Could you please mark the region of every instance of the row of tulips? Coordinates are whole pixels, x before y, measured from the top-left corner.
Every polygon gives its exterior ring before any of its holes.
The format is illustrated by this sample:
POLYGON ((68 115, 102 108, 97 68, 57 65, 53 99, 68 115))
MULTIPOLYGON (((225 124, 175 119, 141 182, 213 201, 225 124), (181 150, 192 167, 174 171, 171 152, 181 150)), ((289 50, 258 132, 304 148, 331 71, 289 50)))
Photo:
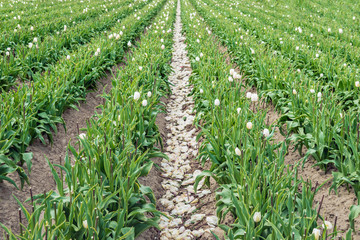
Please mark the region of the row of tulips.
POLYGON ((20 234, 16 235, 2 223, 1 225, 6 231, 3 239, 125 239, 132 240, 151 226, 157 227, 157 221, 162 214, 156 210, 154 194, 150 188, 140 184, 137 178, 147 175, 153 164, 150 158, 157 157, 166 157, 156 146, 162 141, 155 122, 156 116, 163 109, 159 99, 170 91, 167 77, 171 70, 170 66, 172 43, 172 31, 163 31, 163 29, 172 29, 175 18, 176 5, 174 0, 167 2, 146 33, 140 39, 140 44, 127 56, 128 62, 123 68, 118 70, 112 82, 112 88, 108 94, 104 93, 104 105, 100 105, 101 113, 96 113, 88 122, 86 129, 80 135, 77 143, 68 147, 71 153, 64 158, 64 165, 55 165, 49 164, 57 185, 57 190, 34 196, 28 200, 33 207, 29 211, 20 203, 22 211, 21 216, 25 216, 20 224, 20 234))
POLYGON ((111 12, 90 18, 72 26, 66 25, 62 26, 61 34, 49 35, 44 36, 31 34, 31 39, 29 35, 22 40, 27 42, 23 45, 19 44, 6 48, 6 52, 3 53, 4 57, 0 61, 0 88, 6 91, 19 79, 23 81, 29 80, 36 80, 35 73, 41 73, 50 67, 48 66, 55 63, 63 56, 77 51, 78 48, 86 48, 88 43, 103 33, 106 34, 106 30, 109 30, 121 20, 135 11, 139 10, 146 5, 149 1, 135 1, 130 0, 113 5, 117 8, 111 12))
MULTIPOLYGON (((304 70, 298 70, 295 63, 284 56, 279 52, 274 53, 267 45, 259 43, 254 36, 248 35, 245 41, 241 35, 246 33, 245 28, 239 33, 234 30, 238 28, 227 18, 226 14, 213 16, 205 0, 194 3, 201 15, 205 17, 215 33, 232 54, 232 59, 241 69, 247 75, 248 83, 257 87, 260 94, 263 98, 272 102, 283 113, 279 121, 280 125, 286 124, 287 128, 283 133, 289 140, 294 142, 296 149, 302 154, 305 146, 306 150, 304 161, 311 155, 316 161, 318 165, 325 169, 334 166, 338 171, 333 172, 333 182, 332 189, 336 190, 342 184, 351 185, 360 202, 360 164, 359 125, 358 120, 359 116, 358 81, 352 82, 353 87, 348 90, 338 91, 334 82, 315 79, 304 70)), ((359 213, 360 206, 352 206, 350 217, 351 223, 359 213)), ((346 76, 338 75, 342 80, 336 83, 351 86, 346 76)))
POLYGON ((6 180, 16 184, 9 178, 6 175, 11 172, 17 171, 21 178, 22 184, 27 181, 27 177, 22 167, 25 161, 29 172, 31 167, 31 153, 26 152, 27 148, 35 138, 40 139, 44 144, 46 135, 52 143, 53 131, 56 133, 56 123, 64 124, 63 119, 61 117, 64 110, 70 107, 76 109, 76 104, 85 97, 88 88, 93 87, 98 79, 103 75, 105 70, 113 66, 122 60, 125 50, 131 47, 133 40, 142 33, 145 28, 151 21, 165 3, 165 0, 156 0, 146 5, 141 11, 131 14, 111 29, 109 36, 100 36, 92 41, 87 48, 82 48, 78 51, 61 59, 58 63, 50 68, 50 71, 38 76, 38 79, 29 85, 24 85, 12 93, 1 93, 0 114, 1 123, 0 136, 1 139, 0 144, 0 163, 1 167, 0 172, 0 180, 6 180), (122 36, 118 33, 122 31, 122 36))
POLYGON ((194 189, 201 179, 205 178, 208 183, 210 177, 214 178, 220 186, 216 196, 217 215, 221 221, 229 214, 233 214, 235 221, 230 226, 219 225, 225 231, 226 239, 323 239, 337 236, 336 225, 323 219, 316 210, 312 208, 314 195, 318 189, 313 187, 311 183, 298 179, 296 165, 293 169, 283 163, 287 150, 286 142, 279 144, 272 142, 276 125, 266 123, 266 110, 260 109, 259 98, 256 93, 245 93, 241 74, 235 71, 226 61, 226 56, 222 54, 211 31, 190 3, 186 0, 183 4, 182 19, 187 38, 188 47, 193 73, 191 77, 191 82, 194 88, 193 94, 195 102, 196 120, 202 130, 198 138, 202 140, 199 156, 199 160, 203 163, 210 160, 211 166, 210 171, 205 171, 197 177, 194 189))

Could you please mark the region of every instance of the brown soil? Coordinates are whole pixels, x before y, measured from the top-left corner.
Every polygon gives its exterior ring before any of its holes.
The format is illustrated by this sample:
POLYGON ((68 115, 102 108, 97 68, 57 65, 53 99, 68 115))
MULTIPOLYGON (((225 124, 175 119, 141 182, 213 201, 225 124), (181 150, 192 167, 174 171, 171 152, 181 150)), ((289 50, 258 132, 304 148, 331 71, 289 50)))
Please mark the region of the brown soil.
MULTIPOLYGON (((19 233, 19 206, 15 199, 11 196, 14 195, 22 202, 23 202, 30 197, 30 187, 31 187, 34 195, 56 189, 56 185, 46 160, 46 156, 52 164, 60 164, 60 159, 64 159, 67 149, 68 143, 75 144, 78 133, 78 125, 80 129, 86 127, 86 121, 94 115, 97 106, 103 103, 103 98, 99 96, 103 93, 104 85, 107 92, 111 89, 111 80, 112 76, 109 72, 106 76, 98 81, 97 89, 87 94, 86 100, 79 105, 79 112, 73 109, 69 109, 64 112, 63 117, 66 124, 67 132, 62 125, 58 125, 58 134, 55 135, 53 144, 43 144, 38 140, 36 140, 29 146, 28 151, 34 153, 33 163, 30 176, 29 175, 30 185, 25 184, 23 190, 17 190, 14 186, 7 182, 0 183, 0 222, 15 232, 19 233)), ((16 184, 20 186, 19 176, 15 173, 8 176, 15 180, 16 184)), ((26 205, 28 210, 32 208, 26 205)))

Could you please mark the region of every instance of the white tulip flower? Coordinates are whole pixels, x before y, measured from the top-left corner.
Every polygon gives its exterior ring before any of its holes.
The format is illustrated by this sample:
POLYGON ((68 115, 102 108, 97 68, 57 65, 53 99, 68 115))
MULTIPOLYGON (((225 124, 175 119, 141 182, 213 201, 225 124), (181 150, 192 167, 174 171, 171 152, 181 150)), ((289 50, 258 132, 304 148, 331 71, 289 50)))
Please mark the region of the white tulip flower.
POLYGON ((230 75, 228 78, 229 82, 233 82, 233 79, 230 75))
POLYGON ((201 89, 198 91, 202 94, 204 92, 203 89, 201 89))
POLYGON ((161 49, 164 50, 165 48, 164 44, 163 46, 162 44, 161 49))
POLYGON ((131 42, 129 41, 128 40, 127 46, 130 47, 132 46, 131 42))
POLYGON ((86 138, 86 134, 85 133, 81 133, 79 136, 80 139, 85 139, 86 138))
POLYGON ((325 228, 328 230, 332 230, 333 228, 333 226, 331 222, 327 221, 326 220, 322 226, 325 230, 325 228))
POLYGON ((343 29, 340 28, 339 30, 339 34, 342 34, 343 33, 343 29))
POLYGON ((251 122, 247 122, 246 127, 246 128, 250 130, 250 128, 251 130, 253 126, 251 122))
POLYGON ((235 72, 235 70, 234 69, 230 69, 230 75, 233 76, 235 72))
POLYGON ((253 218, 254 222, 258 223, 259 222, 261 221, 261 212, 255 212, 253 218))
POLYGON ((239 114, 241 112, 241 108, 237 108, 237 113, 239 114))
POLYGON ((39 40, 35 37, 33 40, 34 43, 37 43, 38 41, 39 40))
POLYGON ((241 151, 237 146, 235 149, 235 153, 237 156, 241 156, 241 151))
POLYGON ((146 107, 148 103, 147 100, 143 100, 142 102, 142 106, 146 107))
POLYGON ((135 92, 134 95, 134 100, 137 101, 140 97, 140 93, 139 92, 135 92))
POLYGON ((330 33, 331 32, 331 28, 328 28, 328 32, 330 33))
POLYGON ((294 88, 292 92, 295 96, 297 93, 297 92, 294 88))
POLYGON ((148 91, 147 96, 149 99, 152 95, 151 91, 148 91))
POLYGON ((29 43, 29 48, 32 48, 33 47, 33 43, 29 43))
POLYGON ((11 55, 10 54, 7 50, 6 55, 7 56, 11 55))
POLYGON ((88 227, 88 225, 87 220, 84 220, 83 222, 83 226, 86 230, 88 227))
POLYGON ((358 81, 355 82, 355 87, 358 87, 356 88, 360 87, 360 82, 358 81))
POLYGON ((263 131, 263 136, 265 137, 269 137, 270 133, 268 128, 267 130, 266 127, 263 131))
POLYGON ((255 93, 254 92, 251 96, 251 101, 253 102, 257 102, 258 100, 258 95, 255 93))
POLYGON ((196 61, 200 61, 200 58, 198 57, 195 58, 196 61))
POLYGON ((34 27, 32 25, 30 28, 31 31, 34 31, 34 27))
POLYGON ((310 93, 315 93, 315 90, 314 89, 310 89, 310 93))
POLYGON ((246 98, 250 99, 252 95, 252 93, 251 92, 247 92, 246 97, 246 98))
POLYGON ((220 104, 220 100, 219 99, 215 99, 214 104, 216 105, 214 106, 219 106, 220 104))
POLYGON ((142 71, 143 67, 141 66, 139 66, 139 70, 142 71))
POLYGON ((318 240, 320 237, 320 233, 321 233, 319 229, 314 228, 312 233, 313 233, 314 236, 316 240, 318 240))
POLYGON ((67 60, 70 60, 70 55, 67 55, 66 59, 67 57, 67 60))

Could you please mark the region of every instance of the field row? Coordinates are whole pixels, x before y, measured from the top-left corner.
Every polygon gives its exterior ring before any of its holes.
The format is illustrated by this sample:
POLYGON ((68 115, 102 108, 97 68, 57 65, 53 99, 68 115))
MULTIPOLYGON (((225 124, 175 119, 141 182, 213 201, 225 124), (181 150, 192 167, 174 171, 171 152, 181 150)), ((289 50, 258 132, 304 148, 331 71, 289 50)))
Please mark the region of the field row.
MULTIPOLYGON (((104 94, 104 104, 100 106, 102 113, 95 114, 88 122, 87 128, 79 135, 77 143, 68 147, 71 154, 67 154, 64 160, 64 165, 49 165, 57 185, 56 191, 29 197, 32 209, 28 210, 21 204, 23 220, 20 224, 20 232, 16 235, 2 223, 7 239, 57 239, 133 239, 146 229, 157 224, 160 214, 155 208, 155 198, 150 188, 139 184, 138 178, 147 174, 153 165, 150 159, 154 157, 166 157, 155 146, 161 139, 154 123, 157 114, 161 109, 159 104, 161 96, 169 92, 169 84, 166 79, 170 71, 169 62, 171 57, 172 37, 172 27, 175 17, 175 1, 155 1, 144 9, 144 23, 133 22, 139 24, 138 32, 142 31, 148 25, 146 34, 141 36, 139 45, 135 48, 128 46, 133 52, 126 54, 127 61, 126 66, 118 70, 112 81, 112 89, 108 94, 104 94), (155 19, 151 18, 156 15, 155 19)), ((101 52, 107 49, 102 45, 101 52)))

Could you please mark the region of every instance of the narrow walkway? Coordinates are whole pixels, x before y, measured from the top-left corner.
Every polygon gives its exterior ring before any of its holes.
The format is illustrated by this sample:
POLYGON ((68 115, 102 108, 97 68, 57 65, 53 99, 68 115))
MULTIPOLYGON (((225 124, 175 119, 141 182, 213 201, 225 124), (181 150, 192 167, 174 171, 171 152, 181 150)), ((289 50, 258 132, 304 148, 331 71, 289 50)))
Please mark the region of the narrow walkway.
MULTIPOLYGON (((193 124, 194 116, 192 113, 194 103, 192 97, 187 96, 191 93, 191 86, 189 86, 189 78, 192 72, 190 63, 186 49, 185 38, 181 33, 182 29, 181 16, 180 1, 178 1, 177 13, 175 25, 174 38, 174 49, 172 61, 172 67, 174 71, 170 76, 171 83, 175 85, 172 88, 172 94, 167 105, 167 109, 168 113, 166 117, 168 130, 166 154, 169 156, 169 161, 163 160, 161 164, 163 182, 161 184, 166 192, 159 201, 171 218, 162 217, 160 222, 161 234, 161 240, 180 239, 184 240, 189 239, 199 239, 207 233, 207 239, 211 239, 209 232, 214 230, 217 224, 217 217, 207 214, 209 206, 206 206, 205 196, 211 194, 210 189, 200 189, 195 195, 193 186, 195 181, 196 176, 202 172, 200 164, 195 159, 198 152, 198 146, 196 140, 196 130, 193 124)), ((199 188, 204 184, 200 181, 199 188)), ((209 207, 214 209, 214 206, 209 207)))

